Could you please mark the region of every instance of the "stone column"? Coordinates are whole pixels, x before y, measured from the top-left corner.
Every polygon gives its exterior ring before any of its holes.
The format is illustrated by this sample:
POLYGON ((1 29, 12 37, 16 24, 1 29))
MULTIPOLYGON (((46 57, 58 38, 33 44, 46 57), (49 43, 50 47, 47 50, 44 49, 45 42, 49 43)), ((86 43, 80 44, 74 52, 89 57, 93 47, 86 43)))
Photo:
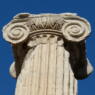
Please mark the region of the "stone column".
POLYGON ((42 14, 38 15, 30 14, 22 13, 24 14, 19 14, 14 17, 14 18, 9 24, 4 27, 3 32, 3 36, 6 40, 12 44, 13 51, 15 60, 11 66, 10 69, 10 73, 13 77, 17 79, 17 81, 15 95, 77 95, 77 80, 79 79, 83 79, 90 75, 92 73, 93 69, 92 65, 89 63, 86 57, 85 46, 85 40, 86 38, 89 34, 91 30, 90 31, 90 26, 88 22, 83 18, 80 17, 75 14, 68 13, 60 14, 42 14))

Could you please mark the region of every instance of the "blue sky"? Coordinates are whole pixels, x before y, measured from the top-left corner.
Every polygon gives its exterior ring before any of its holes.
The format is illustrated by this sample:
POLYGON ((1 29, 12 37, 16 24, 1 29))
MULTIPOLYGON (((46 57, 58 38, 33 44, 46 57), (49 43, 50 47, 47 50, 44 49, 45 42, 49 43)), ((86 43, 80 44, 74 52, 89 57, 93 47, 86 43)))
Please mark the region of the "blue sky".
MULTIPOLYGON (((69 12, 78 13, 78 15, 83 17, 87 19, 91 24, 92 30, 92 32, 90 36, 87 40, 86 42, 87 50, 87 56, 94 67, 95 67, 95 1, 93 0, 0 0, 0 95, 14 95, 16 80, 12 78, 9 74, 9 69, 10 65, 13 61, 14 60, 13 57, 11 45, 5 41, 4 40, 2 37, 2 27, 9 22, 12 18, 12 17, 18 13, 24 12, 35 13, 60 13, 69 12)), ((90 77, 84 80, 79 81, 79 85, 78 90, 79 90, 78 95, 95 95, 95 73, 93 73, 90 77)))

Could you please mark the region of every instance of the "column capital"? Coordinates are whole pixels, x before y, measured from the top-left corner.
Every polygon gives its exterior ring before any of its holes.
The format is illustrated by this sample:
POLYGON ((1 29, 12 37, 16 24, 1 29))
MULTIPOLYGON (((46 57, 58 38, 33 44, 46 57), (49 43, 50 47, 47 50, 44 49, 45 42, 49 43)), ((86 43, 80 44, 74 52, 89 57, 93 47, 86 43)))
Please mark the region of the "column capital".
POLYGON ((86 39, 86 37, 90 35, 91 30, 89 22, 85 19, 73 13, 69 13, 53 14, 42 14, 38 15, 26 13, 19 13, 21 14, 17 14, 10 23, 7 24, 3 29, 3 35, 4 39, 12 44, 16 44, 21 43, 27 40, 28 38, 29 40, 29 36, 32 35, 46 34, 50 34, 53 35, 51 34, 59 35, 69 41, 74 42, 79 42, 86 39))

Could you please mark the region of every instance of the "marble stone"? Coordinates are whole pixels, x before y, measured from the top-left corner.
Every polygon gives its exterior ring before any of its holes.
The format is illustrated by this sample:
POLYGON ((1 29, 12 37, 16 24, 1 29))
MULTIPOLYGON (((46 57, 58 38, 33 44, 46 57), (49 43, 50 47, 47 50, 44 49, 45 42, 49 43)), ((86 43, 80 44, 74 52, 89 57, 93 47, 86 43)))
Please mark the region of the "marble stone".
POLYGON ((3 29, 3 36, 5 40, 9 42, 12 46, 14 56, 15 60, 10 67, 10 71, 11 76, 17 79, 17 81, 15 95, 77 95, 77 80, 79 80, 83 79, 87 77, 93 72, 93 68, 86 56, 86 52, 85 41, 86 39, 89 35, 91 31, 91 27, 88 21, 74 13, 70 13, 52 14, 51 13, 47 14, 36 14, 24 13, 20 13, 15 16, 12 21, 7 24, 3 29))

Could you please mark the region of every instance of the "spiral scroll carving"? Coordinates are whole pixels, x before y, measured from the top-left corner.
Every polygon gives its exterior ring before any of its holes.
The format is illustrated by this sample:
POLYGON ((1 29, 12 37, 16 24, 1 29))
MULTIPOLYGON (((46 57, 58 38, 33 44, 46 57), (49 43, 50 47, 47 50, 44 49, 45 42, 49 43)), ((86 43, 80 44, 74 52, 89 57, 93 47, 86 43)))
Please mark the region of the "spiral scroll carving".
POLYGON ((18 23, 14 24, 16 23, 12 24, 7 27, 3 30, 4 32, 3 33, 3 37, 9 42, 13 44, 16 44, 22 42, 27 39, 27 38, 29 34, 29 28, 27 26, 20 23, 18 23))
POLYGON ((70 20, 67 22, 69 23, 65 23, 67 24, 63 25, 62 29, 63 35, 67 40, 77 42, 84 40, 90 33, 91 29, 90 30, 90 26, 88 22, 82 19, 78 20, 80 19, 76 20, 72 20, 74 21, 70 20))

